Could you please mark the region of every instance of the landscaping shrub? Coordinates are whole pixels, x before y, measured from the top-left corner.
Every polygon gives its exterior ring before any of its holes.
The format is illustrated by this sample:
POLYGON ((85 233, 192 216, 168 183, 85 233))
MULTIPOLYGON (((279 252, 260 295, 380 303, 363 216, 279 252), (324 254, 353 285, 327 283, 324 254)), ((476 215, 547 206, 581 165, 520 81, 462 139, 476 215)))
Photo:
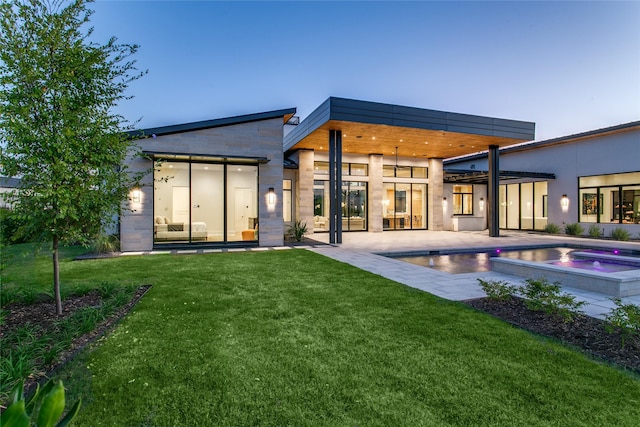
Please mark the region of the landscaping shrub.
POLYGON ((589 236, 594 238, 598 238, 602 237, 603 233, 603 231, 597 224, 593 224, 589 227, 588 232, 589 236))
POLYGON ((300 220, 296 220, 288 229, 287 234, 292 238, 299 242, 302 241, 303 236, 307 233, 307 228, 306 223, 304 223, 300 220))
MULTIPOLYGON (((49 365, 57 360, 62 352, 66 350, 74 339, 96 329, 98 325, 130 300, 135 292, 135 288, 104 282, 97 288, 103 298, 101 304, 91 307, 86 307, 78 310, 68 317, 54 322, 53 326, 45 329, 30 325, 19 327, 4 334, 0 339, 0 401, 6 396, 10 388, 22 380, 37 372, 43 372, 49 365)), ((82 295, 86 289, 80 289, 82 295)), ((32 293, 38 297, 42 294, 32 293)))
POLYGON ((564 322, 568 322, 574 319, 578 315, 582 313, 579 309, 586 302, 578 302, 573 295, 560 292, 560 286, 559 282, 549 283, 547 279, 527 279, 524 286, 519 292, 526 298, 525 303, 530 310, 547 312, 547 313, 560 316, 564 322))
POLYGON ((24 221, 19 218, 11 209, 5 208, 0 208, 0 240, 5 243, 13 243, 15 244, 28 242, 21 235, 20 230, 24 225, 24 221))
POLYGON ((625 229, 619 227, 612 230, 611 234, 611 238, 615 240, 624 241, 628 241, 630 238, 630 232, 625 229))
POLYGON ((627 339, 636 336, 640 336, 640 306, 629 303, 624 305, 620 298, 610 298, 616 305, 605 318, 609 332, 618 331, 621 333, 621 345, 623 348, 627 339))
POLYGON ((487 295, 488 298, 499 301, 503 301, 511 299, 517 291, 517 287, 508 283, 507 281, 499 281, 493 280, 485 281, 481 279, 478 279, 479 283, 483 290, 487 295))
POLYGON ((584 228, 578 223, 573 223, 571 224, 567 224, 565 227, 565 232, 567 235, 571 235, 578 236, 580 235, 584 232, 584 228))
POLYGON ((94 253, 103 254, 109 253, 116 252, 120 250, 120 243, 119 239, 117 235, 100 235, 92 242, 91 247, 94 253))
POLYGON ((545 226, 544 231, 550 234, 559 234, 561 230, 559 226, 553 223, 550 223, 545 226))

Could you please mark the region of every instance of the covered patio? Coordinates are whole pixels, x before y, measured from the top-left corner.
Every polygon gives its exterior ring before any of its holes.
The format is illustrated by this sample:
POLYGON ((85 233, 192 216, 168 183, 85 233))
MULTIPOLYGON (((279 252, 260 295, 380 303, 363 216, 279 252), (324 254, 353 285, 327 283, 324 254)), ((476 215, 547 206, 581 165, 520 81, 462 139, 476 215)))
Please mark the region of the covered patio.
POLYGON ((368 231, 382 231, 383 190, 383 165, 393 163, 398 167, 398 160, 426 167, 428 172, 427 201, 427 222, 429 230, 443 230, 443 211, 437 207, 442 206, 445 175, 443 160, 485 151, 489 152, 488 189, 487 211, 490 237, 499 236, 498 217, 499 148, 534 139, 535 123, 511 120, 340 98, 330 97, 284 138, 285 157, 293 158, 299 165, 297 184, 298 209, 297 218, 307 223, 312 223, 314 214, 314 153, 328 154, 329 172, 329 239, 331 243, 340 243, 342 239, 342 221, 340 212, 342 203, 342 165, 344 156, 353 155, 368 156, 369 186, 368 231))

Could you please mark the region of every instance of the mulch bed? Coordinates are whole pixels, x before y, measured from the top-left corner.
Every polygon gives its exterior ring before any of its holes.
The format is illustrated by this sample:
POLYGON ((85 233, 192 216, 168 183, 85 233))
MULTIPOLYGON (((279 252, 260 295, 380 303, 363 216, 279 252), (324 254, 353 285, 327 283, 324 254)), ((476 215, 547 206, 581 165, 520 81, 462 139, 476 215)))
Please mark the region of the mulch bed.
MULTIPOLYGON (((55 314, 55 302, 49 301, 37 302, 33 304, 27 304, 11 303, 2 308, 5 312, 4 323, 0 328, 0 337, 18 327, 28 324, 37 326, 41 335, 53 329, 55 322, 65 319, 82 308, 99 306, 102 302, 100 295, 96 290, 84 295, 69 297, 62 302, 63 313, 60 317, 55 314)), ((31 376, 25 380, 25 394, 29 394, 30 390, 34 389, 38 382, 43 382, 58 369, 63 366, 85 347, 99 338, 108 331, 135 306, 151 287, 149 284, 138 288, 130 301, 108 317, 94 330, 75 339, 72 343, 71 347, 62 353, 56 363, 45 368, 44 372, 31 376)))
POLYGON ((551 337, 580 349, 591 355, 640 374, 640 337, 627 338, 624 347, 621 346, 621 335, 617 332, 611 333, 607 331, 604 320, 582 315, 567 323, 563 322, 561 318, 541 311, 533 311, 528 309, 521 298, 513 297, 508 301, 498 301, 487 298, 482 298, 463 301, 468 305, 499 318, 513 325, 544 336, 551 337))

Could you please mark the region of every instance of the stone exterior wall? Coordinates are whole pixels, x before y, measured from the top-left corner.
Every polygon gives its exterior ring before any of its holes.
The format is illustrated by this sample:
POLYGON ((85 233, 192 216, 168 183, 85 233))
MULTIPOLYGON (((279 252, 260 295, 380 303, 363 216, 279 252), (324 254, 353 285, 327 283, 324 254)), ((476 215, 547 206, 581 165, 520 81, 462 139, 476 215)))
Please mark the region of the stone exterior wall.
MULTIPOLYGON (((443 205, 443 159, 432 158, 428 160, 428 187, 427 204, 429 229, 433 231, 442 231, 444 228, 443 222, 444 218, 443 205)), ((447 214, 451 213, 451 198, 448 198, 448 207, 447 214)))
MULTIPOLYGON (((283 162, 282 148, 283 132, 282 117, 238 124, 145 138, 137 142, 143 151, 223 157, 260 157, 268 159, 268 163, 259 164, 258 181, 259 242, 260 246, 278 246, 283 244, 284 228, 282 217, 282 196, 283 162), (267 195, 269 188, 274 188, 276 195, 276 204, 272 206, 267 205, 267 195)), ((124 214, 121 218, 121 247, 123 251, 147 251, 153 249, 153 222, 154 214, 152 161, 143 159, 133 159, 129 164, 130 171, 140 171, 149 170, 141 188, 141 203, 130 203, 127 207, 134 210, 124 214)))

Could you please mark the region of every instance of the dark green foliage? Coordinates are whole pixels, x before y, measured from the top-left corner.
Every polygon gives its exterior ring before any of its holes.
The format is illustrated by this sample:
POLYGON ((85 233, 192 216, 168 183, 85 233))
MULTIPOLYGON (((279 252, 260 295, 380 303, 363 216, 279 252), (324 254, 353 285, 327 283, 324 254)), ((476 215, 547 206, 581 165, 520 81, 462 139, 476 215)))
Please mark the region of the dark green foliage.
POLYGON ((545 226, 544 231, 550 234, 559 234, 561 230, 559 226, 558 225, 553 223, 550 223, 545 226))
POLYGON ((62 381, 57 381, 49 380, 41 390, 39 385, 32 397, 27 401, 24 395, 23 383, 21 382, 16 385, 10 394, 9 405, 3 413, 0 423, 3 427, 64 427, 70 424, 77 415, 80 409, 81 401, 79 400, 72 406, 64 417, 62 417, 65 407, 65 390, 62 381))
POLYGON ((570 235, 578 236, 583 234, 584 230, 584 228, 578 223, 574 223, 570 224, 565 225, 565 234, 570 235))
POLYGON ((489 298, 500 301, 505 301, 511 299, 517 291, 518 288, 514 285, 509 284, 507 281, 500 281, 492 280, 486 281, 478 278, 480 285, 489 298))
POLYGON ((119 251, 120 247, 120 243, 119 239, 117 235, 107 235, 101 234, 95 238, 91 245, 93 252, 100 254, 105 254, 119 251))
POLYGON ((288 235, 295 240, 299 242, 302 240, 307 231, 307 225, 300 220, 297 220, 289 227, 288 231, 288 235))
POLYGON ((21 178, 19 188, 5 194, 18 224, 18 235, 24 238, 52 243, 54 269, 53 280, 57 314, 61 313, 58 259, 59 244, 79 243, 86 244, 118 215, 130 189, 139 181, 140 175, 130 176, 124 160, 139 153, 124 131, 129 128, 124 118, 113 113, 113 108, 126 98, 125 92, 130 82, 142 76, 130 59, 139 46, 117 44, 114 37, 103 45, 90 41, 91 29, 84 30, 91 14, 84 0, 68 2, 39 0, 0 2, 0 132, 3 142, 0 152, 0 175, 21 178))
POLYGON ((21 230, 24 229, 25 223, 13 210, 6 208, 0 208, 0 239, 3 243, 7 244, 11 243, 12 244, 26 243, 28 241, 23 236, 21 230))
POLYGON ((623 228, 619 227, 618 227, 611 231, 611 238, 615 240, 622 241, 627 241, 630 239, 631 235, 629 231, 623 228))
MULTIPOLYGON (((52 329, 45 331, 28 324, 4 334, 0 339, 0 398, 7 393, 10 387, 22 379, 41 371, 57 360, 61 353, 68 348, 73 340, 96 329, 100 323, 125 304, 131 300, 134 291, 132 287, 119 285, 109 282, 104 282, 97 286, 103 300, 100 305, 93 307, 86 307, 76 311, 70 316, 55 323, 52 329)), ((86 288, 80 288, 82 294, 97 291, 86 288)))
POLYGON ((640 337, 640 306, 632 304, 624 304, 619 297, 610 299, 615 303, 616 307, 612 309, 606 317, 609 331, 619 331, 621 335, 621 345, 624 346, 626 341, 630 338, 635 337, 640 337))
POLYGON ((577 302, 574 296, 560 291, 560 284, 557 282, 550 284, 546 278, 541 279, 527 279, 524 286, 520 291, 522 295, 526 298, 525 303, 530 310, 542 311, 559 316, 566 322, 573 320, 577 315, 581 314, 579 308, 586 304, 583 301, 577 302))
POLYGON ((591 224, 588 230, 589 237, 598 238, 602 237, 603 233, 603 231, 598 224, 591 224))

